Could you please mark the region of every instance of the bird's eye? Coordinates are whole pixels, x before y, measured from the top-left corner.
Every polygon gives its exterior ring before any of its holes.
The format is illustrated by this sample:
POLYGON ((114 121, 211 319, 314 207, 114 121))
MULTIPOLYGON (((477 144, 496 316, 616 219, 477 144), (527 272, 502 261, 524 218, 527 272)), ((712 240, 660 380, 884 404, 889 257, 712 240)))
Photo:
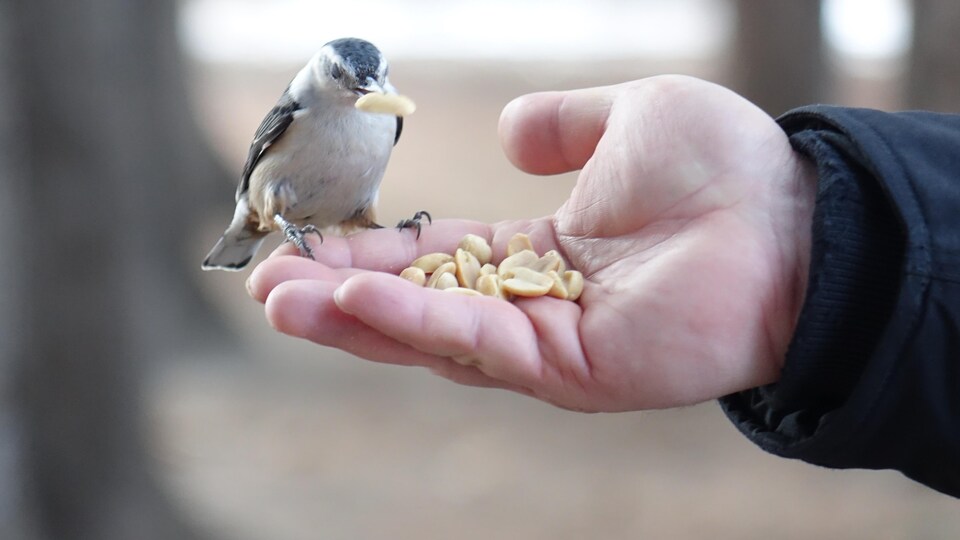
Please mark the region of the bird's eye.
POLYGON ((342 71, 339 65, 335 64, 331 67, 330 74, 333 79, 340 79, 342 75, 342 71))

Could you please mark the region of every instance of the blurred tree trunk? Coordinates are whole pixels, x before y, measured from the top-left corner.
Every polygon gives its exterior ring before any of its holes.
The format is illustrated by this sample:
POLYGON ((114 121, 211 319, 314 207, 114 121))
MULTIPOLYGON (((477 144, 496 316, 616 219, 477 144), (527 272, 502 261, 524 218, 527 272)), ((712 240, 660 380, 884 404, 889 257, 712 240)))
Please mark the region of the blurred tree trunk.
POLYGON ((24 304, 25 297, 21 290, 27 269, 13 261, 17 253, 19 202, 23 200, 24 184, 13 179, 22 178, 24 162, 20 157, 18 138, 12 120, 15 116, 19 91, 13 84, 13 73, 11 7, 8 2, 0 2, 0 251, 3 255, 0 261, 0 480, 0 538, 33 540, 40 538, 32 526, 36 521, 23 501, 24 485, 22 474, 25 449, 22 443, 22 424, 17 414, 13 393, 15 362, 23 351, 22 322, 19 311, 24 304))
POLYGON ((820 21, 820 1, 806 0, 735 0, 738 21, 733 50, 734 89, 775 117, 791 108, 824 100, 828 82, 820 21))
POLYGON ((907 87, 907 107, 947 112, 960 112, 960 4, 954 0, 913 0, 914 18, 913 45, 910 57, 910 69, 907 87))
POLYGON ((218 164, 207 150, 190 115, 175 36, 175 3, 146 0, 0 0, 0 249, 4 255, 0 279, 0 449, 0 536, 7 538, 68 539, 193 539, 155 481, 153 464, 147 456, 141 390, 144 368, 175 348, 191 347, 219 329, 194 290, 188 273, 196 270, 202 253, 187 257, 182 246, 198 210, 203 208, 224 179, 218 164))

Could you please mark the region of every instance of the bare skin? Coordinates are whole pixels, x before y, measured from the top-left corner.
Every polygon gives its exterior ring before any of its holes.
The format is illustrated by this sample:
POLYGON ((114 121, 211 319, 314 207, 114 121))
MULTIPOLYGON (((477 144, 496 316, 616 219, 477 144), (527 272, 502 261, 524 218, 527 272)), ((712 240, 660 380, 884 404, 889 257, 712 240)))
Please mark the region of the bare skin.
POLYGON ((610 87, 523 96, 506 107, 500 121, 501 142, 510 161, 523 170, 538 175, 582 170, 570 197, 552 217, 487 224, 458 220, 439 220, 423 229, 421 237, 389 229, 368 231, 315 246, 316 262, 293 255, 291 246, 283 246, 253 272, 247 285, 253 298, 265 303, 267 320, 280 332, 338 348, 373 361, 424 367, 459 383, 518 391, 565 408, 584 411, 622 411, 688 405, 777 380, 806 288, 816 171, 792 150, 785 135, 770 117, 739 96, 719 86, 688 77, 663 76, 610 87), (556 249, 588 279, 579 303, 543 298, 507 302, 485 297, 467 297, 417 287, 394 275, 419 255, 435 251, 452 252, 463 235, 471 232, 491 240, 495 260, 504 256, 508 238, 516 231, 529 232, 538 251, 556 249))

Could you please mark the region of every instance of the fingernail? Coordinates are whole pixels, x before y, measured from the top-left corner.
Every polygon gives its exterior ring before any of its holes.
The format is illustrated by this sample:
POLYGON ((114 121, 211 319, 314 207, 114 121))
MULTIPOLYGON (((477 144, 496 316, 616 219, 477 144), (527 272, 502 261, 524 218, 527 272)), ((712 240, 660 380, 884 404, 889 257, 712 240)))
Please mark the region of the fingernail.
POLYGON ((348 293, 347 289, 351 286, 351 282, 356 276, 347 279, 334 290, 333 297, 334 302, 338 308, 345 313, 352 314, 352 311, 347 308, 345 300, 345 297, 348 293))
POLYGON ((347 311, 343 308, 342 301, 343 290, 345 286, 346 282, 335 289, 333 293, 333 299, 338 308, 342 311, 346 312, 347 311))

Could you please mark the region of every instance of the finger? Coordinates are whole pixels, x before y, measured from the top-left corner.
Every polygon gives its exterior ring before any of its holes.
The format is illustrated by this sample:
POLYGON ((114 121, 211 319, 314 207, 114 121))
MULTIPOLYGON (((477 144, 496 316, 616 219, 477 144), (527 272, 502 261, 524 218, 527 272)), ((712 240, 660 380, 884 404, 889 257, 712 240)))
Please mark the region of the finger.
POLYGON ((501 144, 508 158, 516 167, 533 174, 556 174, 581 169, 592 155, 604 131, 617 87, 602 87, 574 91, 537 93, 520 97, 508 104, 501 113, 499 128, 501 144))
MULTIPOLYGON (((308 235, 307 240, 313 251, 316 261, 333 268, 353 267, 386 272, 397 273, 421 255, 438 251, 452 253, 465 234, 475 234, 490 241, 493 234, 489 225, 474 221, 449 219, 435 221, 431 224, 424 223, 418 240, 415 230, 407 229, 398 232, 395 228, 386 228, 363 231, 343 237, 330 234, 324 236, 323 242, 315 235, 308 235)), ((270 257, 296 254, 298 250, 293 246, 284 243, 270 257)))
POLYGON ((335 347, 370 360, 391 364, 424 366, 430 368, 441 368, 450 359, 422 352, 382 334, 340 309, 333 300, 333 293, 340 284, 309 280, 295 280, 282 283, 272 290, 265 303, 266 318, 276 330, 291 336, 310 340, 321 345, 335 347))
POLYGON ((537 380, 541 365, 535 330, 527 317, 513 305, 498 299, 483 297, 468 297, 437 290, 420 288, 391 276, 373 273, 366 273, 351 277, 336 290, 335 299, 339 308, 388 336, 425 353, 456 359, 458 363, 474 365, 483 373, 495 379, 524 386, 537 380))
POLYGON ((266 303, 267 320, 279 331, 290 336, 306 339, 322 345, 334 347, 371 361, 398 365, 427 367, 433 373, 463 385, 511 390, 530 395, 531 391, 493 379, 471 366, 460 365, 448 358, 425 353, 382 334, 339 309, 332 298, 337 284, 295 279, 284 283, 271 292, 266 303))
POLYGON ((284 282, 294 280, 311 280, 332 282, 338 285, 348 277, 360 271, 355 269, 334 269, 296 254, 287 256, 272 256, 261 263, 252 271, 247 281, 247 290, 253 298, 261 303, 265 301, 274 288, 284 282))
POLYGON ((461 365, 451 360, 437 367, 428 368, 433 374, 447 379, 458 384, 482 388, 497 388, 511 391, 530 396, 535 396, 535 394, 531 389, 492 378, 482 372, 476 366, 461 365))

